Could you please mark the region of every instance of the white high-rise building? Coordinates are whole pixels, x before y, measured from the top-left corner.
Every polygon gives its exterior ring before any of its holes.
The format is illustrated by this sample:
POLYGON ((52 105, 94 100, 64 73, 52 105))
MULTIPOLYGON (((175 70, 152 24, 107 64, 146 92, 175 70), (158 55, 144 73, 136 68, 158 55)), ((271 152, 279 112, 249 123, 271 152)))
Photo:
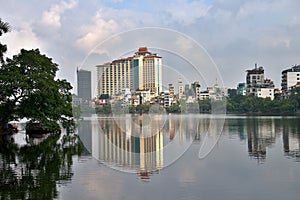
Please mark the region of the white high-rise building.
POLYGON ((283 95, 286 95, 291 88, 291 87, 295 86, 299 81, 300 83, 300 65, 295 65, 295 66, 289 69, 282 71, 282 83, 281 83, 283 95))
POLYGON ((98 95, 105 94, 112 95, 121 94, 123 89, 128 88, 132 88, 133 86, 132 75, 133 68, 132 61, 130 58, 125 58, 127 59, 123 59, 115 60, 110 63, 106 63, 102 65, 98 65, 97 67, 98 75, 98 95))
POLYGON ((151 93, 155 94, 157 96, 161 91, 162 93, 162 57, 161 57, 156 54, 154 54, 150 53, 146 47, 142 47, 138 49, 133 58, 133 74, 134 80, 133 89, 136 90, 147 90, 149 89, 151 93))
POLYGON ((126 88, 130 88, 132 90, 150 90, 151 93, 157 96, 162 90, 162 58, 156 54, 150 53, 146 47, 140 47, 134 56, 115 60, 112 62, 101 65, 98 65, 98 95, 104 94, 115 95, 121 93, 122 89, 126 88))
POLYGON ((184 90, 183 83, 181 78, 179 78, 178 81, 178 98, 180 99, 184 98, 184 90))

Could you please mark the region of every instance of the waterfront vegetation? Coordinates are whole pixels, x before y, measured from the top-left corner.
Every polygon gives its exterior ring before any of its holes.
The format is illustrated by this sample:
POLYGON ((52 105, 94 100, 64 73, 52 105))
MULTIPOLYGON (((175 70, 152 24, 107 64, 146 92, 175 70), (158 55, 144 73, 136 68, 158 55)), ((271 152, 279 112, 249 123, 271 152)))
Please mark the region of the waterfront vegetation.
POLYGON ((37 144, 34 143, 39 140, 38 139, 26 137, 26 145, 21 145, 13 141, 4 141, 0 137, 0 186, 0 195, 1 199, 57 199, 59 193, 58 190, 57 184, 64 184, 71 181, 73 174, 73 156, 80 156, 83 151, 83 147, 75 135, 68 135, 52 134, 37 144))
MULTIPOLYGON (((227 113, 240 114, 296 114, 300 109, 300 87, 293 89, 289 98, 276 97, 273 101, 269 98, 261 98, 254 96, 246 96, 238 94, 232 92, 226 100, 226 107, 227 113)), ((225 101, 219 101, 208 99, 200 100, 199 99, 198 103, 187 103, 183 101, 175 105, 165 108, 164 112, 169 113, 212 113, 212 108, 219 106, 217 105, 223 106, 225 101), (212 103, 214 104, 212 107, 212 103)), ((98 114, 125 113, 161 113, 163 109, 162 106, 158 106, 157 104, 152 105, 148 104, 143 105, 133 106, 124 107, 107 104, 102 106, 96 106, 95 111, 98 114)), ((93 109, 89 108, 83 107, 83 113, 89 112, 93 112, 93 109)))
MULTIPOLYGON (((50 130, 56 130, 60 129, 60 124, 65 128, 71 130, 74 126, 72 108, 71 84, 65 80, 56 79, 56 74, 58 71, 58 65, 52 61, 52 59, 40 53, 39 49, 31 50, 26 50, 22 49, 18 55, 15 55, 11 58, 4 59, 3 55, 7 50, 6 45, 0 44, 0 133, 4 131, 4 126, 10 121, 25 118, 29 119, 29 122, 39 122, 41 123, 50 130)), ((0 20, 0 36, 10 30, 9 25, 0 20)))

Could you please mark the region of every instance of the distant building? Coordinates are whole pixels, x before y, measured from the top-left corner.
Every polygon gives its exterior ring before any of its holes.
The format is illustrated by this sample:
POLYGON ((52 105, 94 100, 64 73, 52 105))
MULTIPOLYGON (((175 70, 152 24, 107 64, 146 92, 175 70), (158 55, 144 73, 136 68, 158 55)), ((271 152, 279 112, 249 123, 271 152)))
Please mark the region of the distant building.
POLYGON ((246 94, 249 96, 255 96, 263 98, 271 98, 273 101, 274 97, 274 85, 273 81, 269 79, 265 79, 264 74, 264 70, 262 66, 261 65, 258 69, 257 64, 255 64, 255 68, 251 70, 247 70, 246 81, 246 94))
POLYGON ((218 100, 222 100, 223 98, 228 96, 228 89, 226 88, 220 88, 218 84, 215 84, 211 87, 207 87, 207 90, 209 94, 209 98, 211 99, 218 100))
POLYGON ((207 91, 201 91, 200 94, 200 100, 209 99, 210 97, 210 93, 207 91))
POLYGON ((180 77, 178 80, 178 98, 180 99, 184 98, 184 89, 183 85, 182 80, 180 77))
POLYGON ((299 81, 300 83, 300 65, 296 65, 289 69, 287 69, 282 71, 282 80, 281 84, 282 90, 282 95, 287 96, 292 87, 296 85, 299 81))
POLYGON ((189 84, 185 84, 184 90, 184 94, 187 101, 188 100, 190 95, 190 88, 189 84))
POLYGON ((246 95, 246 84, 244 83, 239 83, 237 87, 237 94, 244 95, 246 95))
POLYGON ((84 100, 91 100, 91 71, 84 70, 80 69, 81 70, 77 70, 77 84, 78 94, 78 98, 82 98, 84 100))
POLYGON ((195 82, 191 84, 192 94, 193 92, 193 97, 197 100, 201 99, 200 98, 200 86, 199 81, 195 81, 195 82))
POLYGON ((257 64, 255 64, 255 68, 251 70, 247 70, 246 81, 246 94, 249 95, 256 95, 255 90, 256 92, 255 88, 262 87, 264 83, 264 71, 263 67, 261 67, 257 68, 257 64))
POLYGON ((169 92, 171 97, 174 98, 175 94, 174 93, 174 88, 173 84, 170 83, 169 86, 169 92))

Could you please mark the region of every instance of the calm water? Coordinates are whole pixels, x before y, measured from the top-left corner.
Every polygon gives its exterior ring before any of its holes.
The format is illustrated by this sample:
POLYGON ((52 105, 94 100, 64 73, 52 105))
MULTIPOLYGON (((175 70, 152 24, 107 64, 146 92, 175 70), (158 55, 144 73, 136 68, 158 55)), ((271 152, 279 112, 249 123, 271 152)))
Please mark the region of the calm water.
POLYGON ((83 146, 76 143, 76 139, 51 136, 43 140, 39 139, 26 139, 25 134, 21 132, 14 137, 15 142, 1 144, 0 160, 0 193, 1 199, 131 199, 250 199, 300 199, 300 117, 262 117, 190 115, 146 116, 128 116, 117 116, 113 119, 109 118, 87 118, 81 122, 79 133, 83 146))

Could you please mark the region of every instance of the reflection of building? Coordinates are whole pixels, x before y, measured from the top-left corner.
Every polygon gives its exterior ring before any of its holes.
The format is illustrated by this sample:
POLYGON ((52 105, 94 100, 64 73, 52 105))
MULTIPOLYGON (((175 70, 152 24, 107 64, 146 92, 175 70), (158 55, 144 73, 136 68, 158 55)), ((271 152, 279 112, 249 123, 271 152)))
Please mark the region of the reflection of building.
POLYGON ((82 98, 84 100, 91 100, 91 72, 89 71, 84 70, 80 69, 81 70, 77 70, 77 84, 78 94, 78 98, 82 98))
MULTIPOLYGON (((165 163, 173 160, 172 156, 176 158, 179 152, 177 151, 180 149, 184 150, 196 137, 199 125, 203 126, 205 121, 188 116, 181 117, 180 115, 150 115, 143 115, 139 116, 127 115, 119 115, 112 119, 103 119, 83 124, 80 129, 80 138, 82 137, 84 143, 91 152, 94 157, 107 164, 112 167, 116 167, 122 170, 138 172, 140 174, 141 178, 147 180, 151 172, 158 171, 170 163, 165 163)), ((199 141, 200 137, 198 133, 197 137, 199 141)))
POLYGON ((97 142, 99 143, 93 150, 99 155, 99 159, 108 163, 109 164, 123 166, 125 170, 129 170, 136 169, 142 172, 149 172, 159 170, 163 167, 163 144, 164 138, 162 133, 159 128, 160 122, 153 122, 151 125, 147 124, 148 120, 144 118, 140 120, 128 120, 130 117, 123 119, 108 122, 103 120, 99 121, 102 130, 97 135, 97 142), (156 129, 157 133, 152 133, 153 129, 156 129))
POLYGON ((264 123, 260 123, 259 119, 257 118, 253 118, 255 119, 249 119, 248 124, 247 122, 248 146, 248 150, 250 157, 252 157, 258 160, 258 162, 264 162, 266 158, 267 148, 267 147, 272 145, 275 141, 275 126, 274 119, 270 119, 270 121, 264 121, 264 123))
MULTIPOLYGON (((298 159, 300 162, 300 138, 299 131, 296 127, 284 125, 282 130, 283 132, 283 143, 284 151, 285 155, 289 157, 298 159)), ((296 121, 295 124, 297 123, 296 121)))

